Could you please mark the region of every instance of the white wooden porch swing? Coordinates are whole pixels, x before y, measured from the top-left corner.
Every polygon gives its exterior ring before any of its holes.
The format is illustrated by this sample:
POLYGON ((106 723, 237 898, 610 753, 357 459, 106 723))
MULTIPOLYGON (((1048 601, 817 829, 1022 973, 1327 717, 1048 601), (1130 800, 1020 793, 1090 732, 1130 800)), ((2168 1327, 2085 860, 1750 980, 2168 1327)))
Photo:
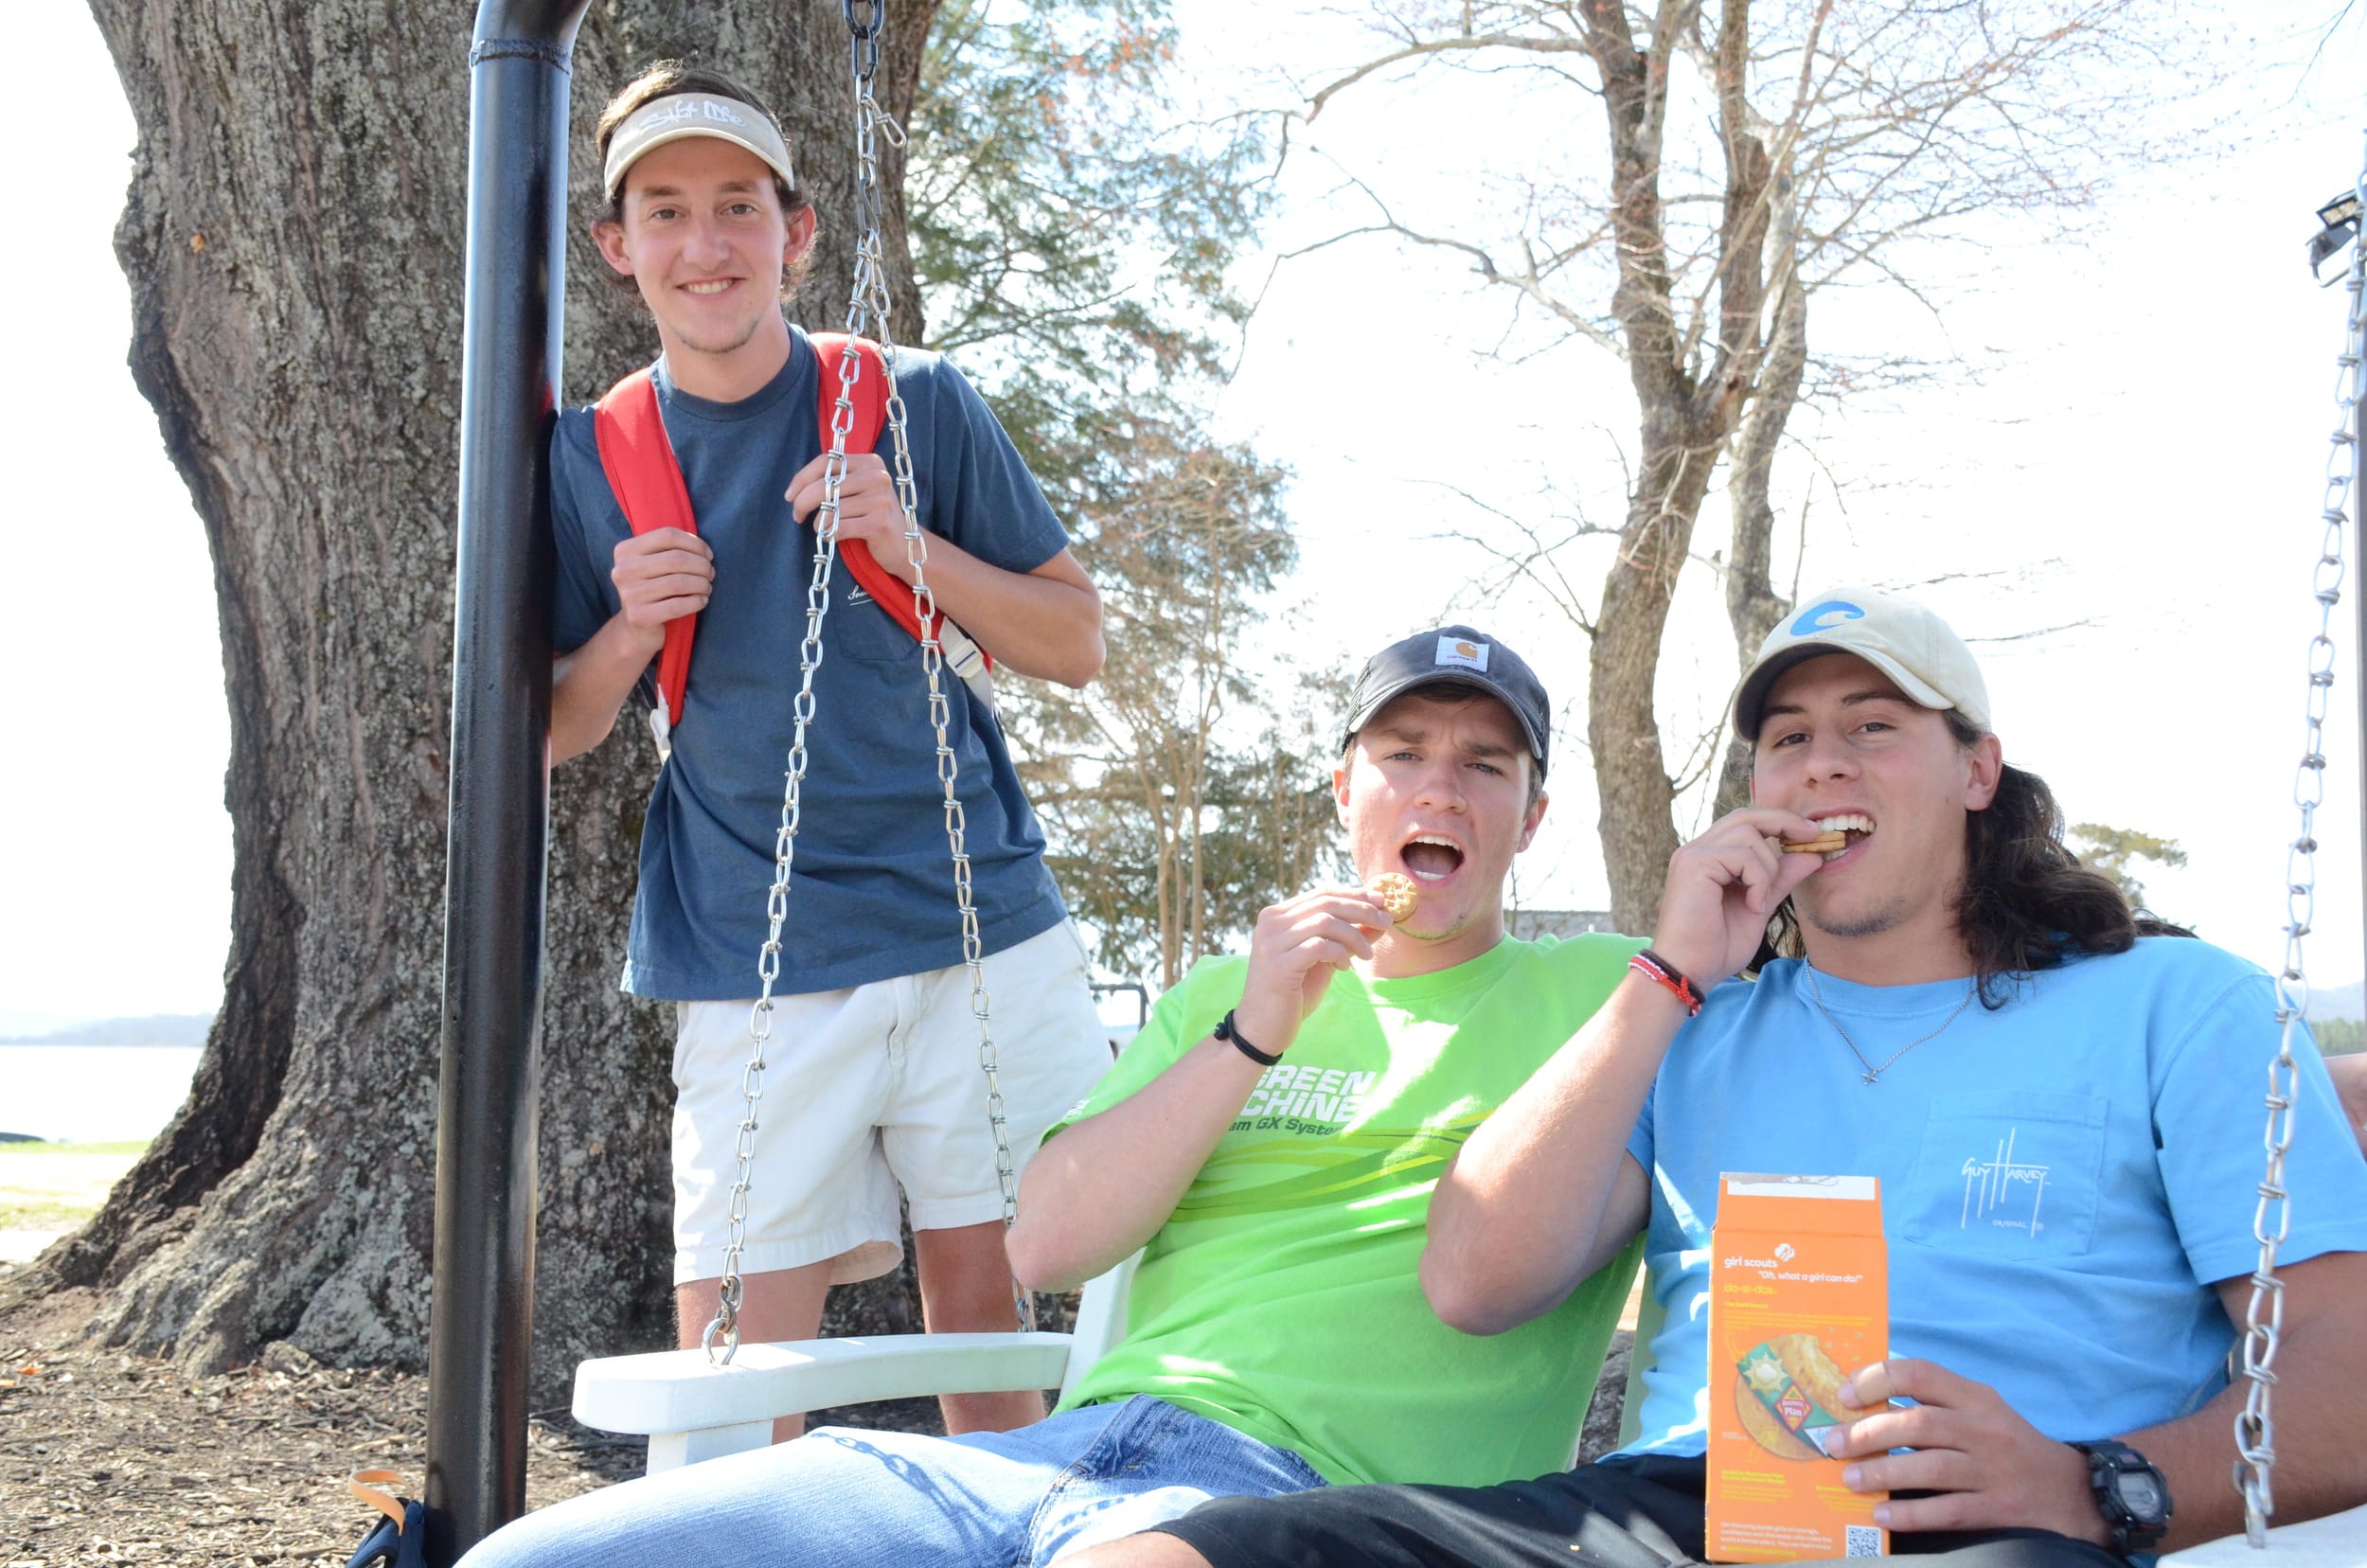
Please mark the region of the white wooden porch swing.
MULTIPOLYGON (((739 1243, 798 810, 802 759, 828 593, 810 594, 803 676, 761 973, 764 995, 754 1009, 731 1235, 719 1313, 702 1348, 588 1360, 577 1371, 573 1414, 594 1429, 648 1435, 650 1473, 769 1444, 775 1417, 828 1407, 935 1395, 1071 1387, 1124 1334, 1133 1258, 1088 1284, 1073 1333, 1034 1331, 1032 1303, 1015 1284, 1023 1327, 1018 1333, 915 1335, 741 1345, 737 1324, 739 1243)), ((2287 1227, 2282 1167, 2296 1085, 2293 1038, 2308 997, 2300 947, 2311 920, 2315 810, 2323 796, 2323 723, 2332 675, 2332 616, 2345 571, 2345 538, 2358 464, 2357 417, 2362 384, 2361 300, 2367 244, 2353 242, 2348 278, 2349 311, 2323 519, 2324 540, 2313 587, 2324 616, 2310 648, 2309 738, 2297 789, 2302 829, 2292 851, 2287 960, 2278 985, 2284 1037, 2269 1069, 2268 1156, 2256 1227, 2262 1252, 2236 1375, 2251 1381, 2247 1405, 2236 1425, 2235 1483, 2245 1499, 2248 1532, 2163 1559, 2178 1568, 2220 1568, 2254 1560, 2251 1550, 2306 1568, 2357 1568, 2367 1561, 2367 1508, 2271 1530, 2274 1432, 2270 1412, 2282 1301, 2274 1256, 2287 1227)), ((995 1074, 988 1008, 945 735, 944 658, 933 597, 920 569, 926 551, 916 519, 901 401, 896 395, 876 157, 879 141, 902 135, 871 93, 884 0, 845 0, 852 40, 858 174, 857 277, 846 318, 849 338, 872 332, 884 349, 894 460, 919 616, 955 877, 1007 1224, 1015 1213, 1015 1183, 995 1074)), ((845 471, 848 398, 843 390, 819 526, 814 581, 826 584, 835 553, 838 488, 845 471)), ((2330 256, 2344 238, 2342 203, 2326 208, 2330 256)), ((841 365, 842 387, 851 387, 863 365, 851 347, 841 365)), ((2346 207, 2353 237, 2367 184, 2364 172, 2346 207)), ((1632 1414, 1644 1363, 1639 1355, 1628 1381, 1632 1414)), ((1637 1345, 1650 1343, 1654 1322, 1638 1327, 1637 1345)))

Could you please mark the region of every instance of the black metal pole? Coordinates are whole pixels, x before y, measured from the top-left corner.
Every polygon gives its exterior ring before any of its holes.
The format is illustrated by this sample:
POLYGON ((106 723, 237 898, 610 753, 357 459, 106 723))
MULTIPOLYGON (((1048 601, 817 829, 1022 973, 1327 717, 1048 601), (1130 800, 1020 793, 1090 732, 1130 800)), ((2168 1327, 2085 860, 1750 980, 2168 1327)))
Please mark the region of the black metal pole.
POLYGON ((543 931, 550 665, 547 437, 561 367, 570 52, 587 0, 481 0, 471 52, 471 123, 445 945, 427 1447, 428 1563, 440 1568, 524 1509, 536 1179, 537 1063, 543 931))

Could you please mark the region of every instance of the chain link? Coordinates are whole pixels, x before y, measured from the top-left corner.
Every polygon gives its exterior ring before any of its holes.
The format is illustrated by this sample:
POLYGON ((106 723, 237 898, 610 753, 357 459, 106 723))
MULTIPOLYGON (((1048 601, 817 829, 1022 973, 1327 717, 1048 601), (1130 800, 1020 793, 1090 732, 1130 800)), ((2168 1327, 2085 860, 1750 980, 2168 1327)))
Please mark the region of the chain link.
MULTIPOLYGON (((802 785, 809 760, 807 739, 815 712, 814 679, 824 658, 823 631, 828 604, 828 587, 836 561, 839 508, 853 416, 853 402, 844 390, 833 411, 831 446, 825 473, 825 494, 815 520, 816 548, 807 592, 807 628, 800 645, 800 685, 793 705, 792 739, 786 765, 784 800, 775 840, 775 876, 767 897, 768 934, 757 963, 761 989, 750 1015, 751 1056, 742 1075, 743 1115, 736 1138, 736 1176, 728 1205, 728 1233, 716 1317, 706 1326, 702 1342, 710 1361, 728 1365, 739 1345, 738 1316, 743 1292, 739 1266, 744 1244, 747 1196, 752 1181, 754 1144, 774 1008, 772 994, 777 981, 797 830, 800 825, 802 785)), ((842 373, 850 388, 862 369, 851 347, 842 373)))
POLYGON ((858 98, 867 97, 880 61, 881 37, 884 29, 885 0, 843 0, 843 12, 849 30, 852 57, 852 72, 857 84, 858 98))
MULTIPOLYGON (((2358 409, 2367 386, 2367 241, 2356 241, 2348 274, 2345 339, 2338 363, 2338 423, 2332 435, 2322 509, 2322 551, 2313 572, 2313 596, 2321 607, 2321 626, 2309 643, 2305 751, 2295 775, 2294 799, 2300 812, 2300 833, 2288 851, 2285 960, 2277 984, 2280 1049, 2268 1068, 2266 1166, 2255 1213, 2254 1235, 2260 1248, 2242 1343, 2242 1376, 2250 1385, 2234 1427, 2239 1455, 2233 1465, 2234 1485, 2244 1500, 2246 1537, 2252 1547, 2264 1547, 2274 1505, 2272 1486, 2275 1448, 2272 1397, 2283 1320, 2283 1282, 2275 1275, 2276 1253, 2290 1232, 2288 1194, 2284 1185, 2284 1159, 2292 1142, 2299 1076, 2292 1044, 2305 1016, 2309 993, 2302 948, 2314 921, 2316 814, 2324 800, 2325 746, 2323 730, 2334 676, 2333 617, 2345 579, 2345 546, 2358 461, 2358 409)), ((2367 167, 2354 188, 2367 202, 2367 167)))
MULTIPOLYGON (((881 346, 896 495, 902 515, 935 751, 974 1019, 979 1028, 978 1059, 986 1078, 1005 1226, 1016 1219, 1016 1180, 999 1079, 961 801, 934 598, 925 578, 926 541, 917 522, 917 489, 909 448, 906 408, 897 383, 882 225, 884 204, 877 168, 880 141, 901 147, 904 133, 878 104, 873 90, 885 9, 883 0, 845 0, 856 104, 856 259, 825 482, 825 494, 816 520, 817 547, 807 597, 807 633, 800 648, 801 675, 776 850, 775 879, 768 896, 769 935, 758 958, 761 990, 751 1015, 752 1055, 742 1076, 744 1115, 739 1129, 728 1235, 717 1315, 702 1336, 709 1361, 728 1364, 738 1349, 742 1281, 739 1271, 763 1078, 807 759, 807 733, 814 712, 813 679, 823 658, 822 632, 837 549, 839 508, 863 360, 855 340, 868 335, 881 346)), ((1022 1330, 1036 1328, 1033 1297, 1013 1280, 1014 1307, 1022 1330)))

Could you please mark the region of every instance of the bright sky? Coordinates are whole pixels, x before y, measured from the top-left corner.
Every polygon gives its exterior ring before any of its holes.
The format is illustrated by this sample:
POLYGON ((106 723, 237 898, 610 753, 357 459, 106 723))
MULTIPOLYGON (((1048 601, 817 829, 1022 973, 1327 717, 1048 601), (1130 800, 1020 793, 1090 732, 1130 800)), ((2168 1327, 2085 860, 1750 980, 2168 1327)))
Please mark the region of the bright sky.
MULTIPOLYGON (((2250 84, 2226 150, 2163 169, 2131 169, 2087 248, 1998 244, 1947 294, 1950 341, 1982 350, 1982 375, 1793 423, 1838 482, 1810 494, 1801 587, 1852 579, 1917 588, 1978 643, 2008 757, 2047 775, 2072 815, 2178 838, 2191 865, 2144 871, 2157 908, 2264 965, 2278 961, 2315 557, 2342 294, 2312 286, 2302 258, 2316 206, 2350 183, 2360 163, 2367 38, 2355 19, 2308 75, 2288 67, 2250 84)), ((0 811, 10 825, 0 928, 0 1029, 69 1017, 209 1009, 218 1001, 228 918, 229 824, 220 801, 228 738, 205 540, 123 365, 130 305, 111 247, 133 133, 98 32, 80 6, 48 5, 16 19, 23 52, 44 61, 25 122, 89 126, 44 199, 41 222, 0 258, 16 315, 21 373, 6 389, 0 450, 17 497, 8 527, 27 669, 0 811)), ((1486 568, 1475 545, 1440 536, 1489 525, 1446 485, 1536 517, 1545 484, 1601 521, 1618 516, 1618 444, 1632 448, 1635 419, 1622 371, 1576 345, 1515 365, 1489 358, 1504 308, 1449 261, 1367 241, 1287 265, 1272 287, 1220 417, 1299 473, 1290 500, 1305 549, 1297 615, 1262 646, 1364 649, 1447 614, 1477 618, 1529 657, 1568 707, 1547 829, 1522 866, 1519 897, 1533 906, 1605 905, 1576 710, 1586 655, 1576 631, 1523 602, 1481 605, 1458 588, 1486 568)), ((1557 134, 1548 106, 1429 82, 1343 97, 1304 138, 1277 242, 1299 243, 1338 215, 1311 205, 1347 169, 1435 216, 1468 192, 1464 169, 1510 167, 1557 134)), ((1178 12, 1212 98, 1252 96, 1277 60, 1309 82, 1358 45, 1302 0, 1179 0, 1178 12)), ((2353 635, 2346 600, 2311 971, 2332 983, 2362 971, 2353 635)), ((1682 589, 1661 688, 1672 746, 1715 713, 1735 673, 1715 582, 1697 569, 1682 589)), ((2291 62, 2333 1, 2264 0, 2248 15, 2291 62)), ((1852 301, 1811 327, 1872 337, 1931 329, 1878 301, 1852 301)), ((1724 502, 1712 497, 1696 549, 1723 546, 1724 502)), ((1599 580, 1599 558, 1572 556, 1578 580, 1599 580)))

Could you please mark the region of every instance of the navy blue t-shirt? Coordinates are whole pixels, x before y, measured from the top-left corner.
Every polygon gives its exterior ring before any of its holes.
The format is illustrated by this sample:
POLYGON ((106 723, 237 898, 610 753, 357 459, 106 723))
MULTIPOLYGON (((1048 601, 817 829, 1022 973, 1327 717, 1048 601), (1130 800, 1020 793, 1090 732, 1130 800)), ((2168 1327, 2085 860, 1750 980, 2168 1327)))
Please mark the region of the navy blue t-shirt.
MULTIPOLYGON (((810 339, 793 329, 791 359, 772 383, 746 400, 723 404, 680 391, 659 364, 655 379, 663 418, 717 570, 713 597, 700 615, 683 711, 647 806, 623 989, 650 998, 709 1000, 755 996, 764 941, 815 537, 783 498, 792 477, 820 453, 817 358, 810 339)), ((842 560, 831 579, 776 995, 834 989, 960 963, 961 935, 919 644, 862 592, 842 560)), ((1063 529, 992 413, 958 372, 935 355, 905 349, 897 357, 923 527, 996 567, 1030 573, 1066 546, 1063 529)), ((1044 844, 995 722, 950 670, 944 672, 981 935, 990 954, 1049 929, 1066 914, 1042 858, 1044 844)), ((586 643, 621 607, 610 575, 615 547, 631 531, 599 466, 592 409, 562 410, 552 442, 553 519, 559 567, 554 603, 555 646, 563 653, 586 643)))

